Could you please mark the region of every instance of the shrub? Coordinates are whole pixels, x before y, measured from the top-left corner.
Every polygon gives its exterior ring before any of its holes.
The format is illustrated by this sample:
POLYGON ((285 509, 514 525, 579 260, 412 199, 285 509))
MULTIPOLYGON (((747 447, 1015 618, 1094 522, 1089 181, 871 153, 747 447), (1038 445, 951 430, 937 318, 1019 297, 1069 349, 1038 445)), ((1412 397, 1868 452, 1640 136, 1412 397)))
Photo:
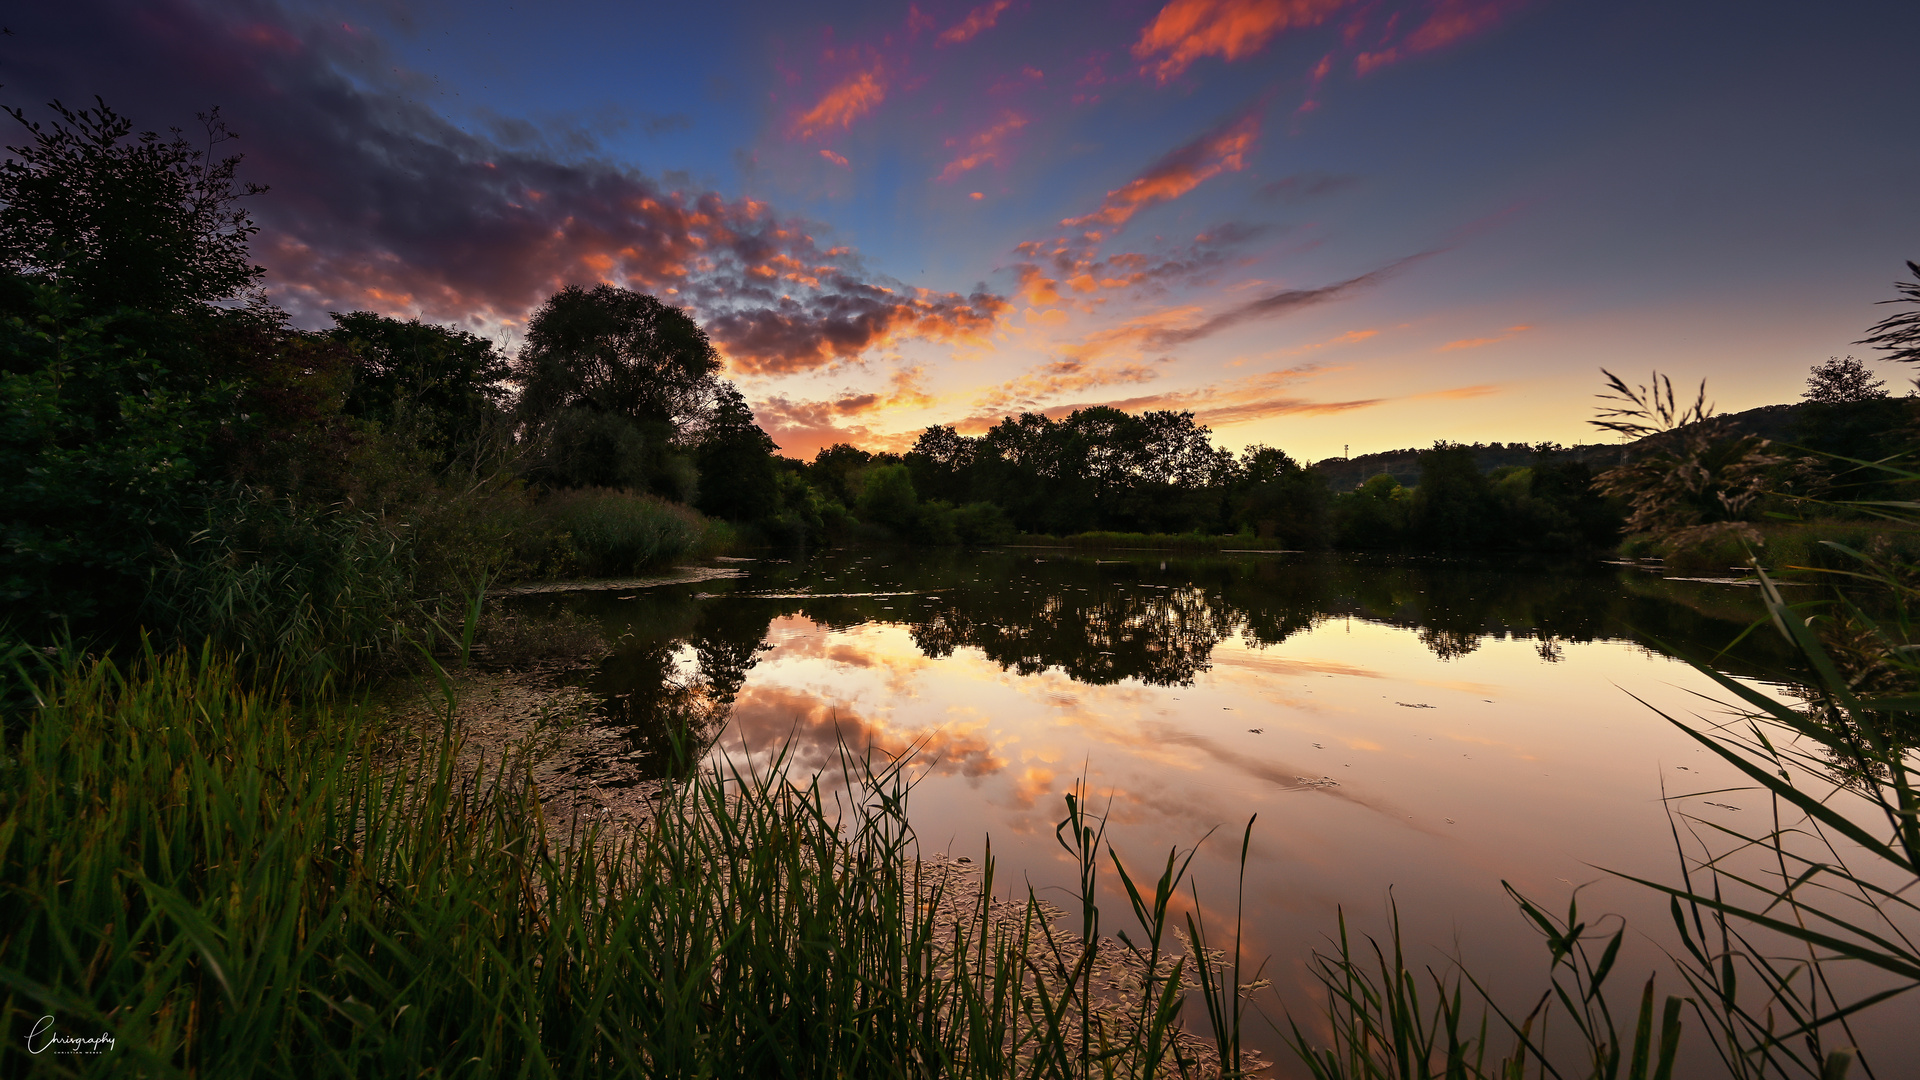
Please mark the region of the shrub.
POLYGON ((142 623, 165 638, 185 642, 217 642, 251 677, 279 677, 301 690, 317 691, 336 676, 356 677, 392 661, 429 630, 433 604, 415 599, 416 552, 408 538, 371 513, 345 505, 306 509, 247 487, 238 487, 206 511, 204 526, 159 561, 142 613, 142 623))
POLYGON ((610 576, 628 574, 686 556, 701 546, 707 523, 697 512, 652 496, 599 488, 585 488, 555 493, 540 504, 540 512, 556 530, 566 534, 576 570, 587 574, 610 576))

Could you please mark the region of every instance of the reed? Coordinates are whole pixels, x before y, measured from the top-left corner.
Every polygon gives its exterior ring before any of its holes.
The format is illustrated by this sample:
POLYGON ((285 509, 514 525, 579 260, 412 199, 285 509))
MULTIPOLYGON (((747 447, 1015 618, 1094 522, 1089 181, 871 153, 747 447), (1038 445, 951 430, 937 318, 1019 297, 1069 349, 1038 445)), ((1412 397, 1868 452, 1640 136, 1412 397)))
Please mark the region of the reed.
POLYGON ((995 897, 991 854, 978 869, 920 853, 905 810, 910 787, 900 763, 842 755, 852 786, 836 792, 777 761, 769 770, 699 769, 662 796, 645 826, 546 821, 520 758, 461 774, 450 738, 377 730, 355 709, 314 710, 244 688, 231 661, 210 650, 145 657, 123 668, 105 660, 17 661, 34 703, 5 717, 4 812, 0 827, 0 1003, 9 1040, 0 1051, 0 1076, 421 1076, 784 1075, 1024 1077, 1189 1075, 1237 1071, 1237 1008, 1215 1008, 1217 1047, 1179 1030, 1194 961, 1167 931, 1186 863, 1173 857, 1149 887, 1129 875, 1082 801, 1070 800, 1059 838, 1082 867, 1082 934, 1064 932, 1035 898, 995 897), (47 1015, 64 1035, 112 1034, 114 1050, 98 1057, 24 1054, 16 1035, 47 1015), (1103 860, 1122 877, 1138 927, 1119 943, 1102 936, 1094 897, 1103 860))

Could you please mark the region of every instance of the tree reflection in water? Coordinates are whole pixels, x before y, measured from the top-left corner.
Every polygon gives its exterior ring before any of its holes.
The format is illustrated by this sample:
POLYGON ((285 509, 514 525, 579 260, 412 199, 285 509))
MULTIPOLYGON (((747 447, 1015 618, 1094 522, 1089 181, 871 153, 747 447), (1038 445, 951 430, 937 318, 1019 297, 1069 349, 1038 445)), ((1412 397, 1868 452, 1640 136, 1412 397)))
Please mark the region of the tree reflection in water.
POLYGON ((620 642, 588 683, 604 699, 607 722, 623 731, 652 775, 670 775, 702 757, 720 734, 776 619, 798 617, 835 630, 871 623, 903 624, 924 656, 938 660, 972 648, 1007 672, 1027 677, 1054 670, 1081 684, 1109 685, 1131 680, 1154 686, 1184 687, 1209 669, 1215 647, 1236 635, 1252 649, 1275 649, 1299 632, 1342 619, 1406 628, 1442 661, 1465 657, 1490 638, 1530 638, 1549 662, 1569 643, 1625 639, 1662 652, 1679 648, 1736 675, 1785 670, 1792 662, 1768 635, 1749 635, 1732 654, 1721 653, 1761 611, 1756 603, 1727 586, 1684 587, 1633 570, 1598 564, 1522 567, 1321 556, 1166 558, 1159 554, 1128 558, 999 552, 824 553, 804 562, 759 564, 746 578, 649 590, 626 597, 581 593, 560 602, 599 619, 620 642))

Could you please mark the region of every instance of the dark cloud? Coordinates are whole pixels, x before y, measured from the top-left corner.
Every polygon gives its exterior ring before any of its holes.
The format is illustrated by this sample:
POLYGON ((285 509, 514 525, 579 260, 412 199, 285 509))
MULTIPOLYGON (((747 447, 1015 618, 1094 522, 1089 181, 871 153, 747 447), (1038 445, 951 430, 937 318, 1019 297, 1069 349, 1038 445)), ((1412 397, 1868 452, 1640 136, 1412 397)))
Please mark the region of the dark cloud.
POLYGON ((1238 305, 1191 326, 1155 330, 1149 340, 1153 346, 1164 348, 1189 343, 1247 322, 1276 317, 1339 298, 1385 279, 1409 265, 1438 252, 1427 252, 1404 258, 1379 269, 1340 282, 1309 289, 1287 289, 1238 305))
POLYGON ((35 112, 48 99, 87 103, 97 93, 143 128, 183 125, 216 103, 242 138, 243 178, 272 186, 252 207, 263 228, 255 249, 279 301, 310 325, 330 310, 364 308, 479 325, 515 321, 564 284, 606 281, 655 292, 694 309, 735 364, 751 371, 803 370, 851 357, 878 343, 917 335, 952 341, 985 331, 1007 306, 985 290, 970 297, 895 290, 870 278, 852 251, 815 242, 816 227, 755 200, 676 188, 598 153, 600 133, 624 127, 670 130, 681 118, 610 114, 541 124, 488 115, 464 129, 415 98, 428 90, 400 71, 369 32, 335 21, 305 20, 269 3, 93 2, 33 6, 10 19, 16 36, 4 39, 5 99, 35 112))
POLYGON ((1332 174, 1314 171, 1291 175, 1267 183, 1258 188, 1256 193, 1261 197, 1287 202, 1297 202, 1329 195, 1358 186, 1360 180, 1358 176, 1347 174, 1332 174))

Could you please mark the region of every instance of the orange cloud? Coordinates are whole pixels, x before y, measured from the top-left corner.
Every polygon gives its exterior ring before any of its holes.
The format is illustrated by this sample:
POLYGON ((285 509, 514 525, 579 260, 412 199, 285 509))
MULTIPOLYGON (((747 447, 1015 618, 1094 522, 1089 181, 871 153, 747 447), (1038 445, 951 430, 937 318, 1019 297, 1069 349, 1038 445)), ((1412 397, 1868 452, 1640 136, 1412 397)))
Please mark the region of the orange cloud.
POLYGON ((1081 358, 1068 358, 1047 363, 1023 375, 989 389, 979 399, 980 411, 998 414, 1031 410, 1044 400, 1066 392, 1081 392, 1098 386, 1148 382, 1158 377, 1158 372, 1149 365, 1135 362, 1100 365, 1081 358))
POLYGON ((1228 61, 1240 60, 1260 50, 1274 35, 1285 29, 1314 26, 1344 5, 1348 0, 1173 0, 1162 9, 1131 49, 1135 57, 1143 62, 1141 71, 1163 83, 1178 75, 1203 56, 1217 55, 1228 61))
POLYGON ((844 168, 849 167, 849 162, 847 158, 828 149, 820 149, 819 153, 821 157, 831 163, 844 168))
POLYGON ((1062 220, 1062 227, 1081 228, 1090 225, 1119 227, 1142 209, 1180 197, 1219 173, 1242 170, 1260 128, 1262 107, 1257 105, 1185 145, 1173 150, 1125 185, 1108 193, 1099 210, 1082 217, 1062 220))
POLYGON ((1414 396, 1418 398, 1429 399, 1458 400, 1490 395, 1498 392, 1499 386, 1491 384, 1481 384, 1430 392, 1414 396))
POLYGON ((707 321, 707 329, 734 372, 748 374, 788 374, 818 368, 911 338, 950 344, 983 344, 1013 307, 1005 298, 981 291, 968 296, 917 289, 904 296, 886 288, 838 278, 830 283, 836 290, 801 301, 785 295, 767 306, 721 313, 707 321))
POLYGON ((1021 264, 1015 269, 1018 276, 1018 293, 1026 298, 1027 302, 1037 308, 1060 304, 1061 298, 1057 290, 1058 282, 1048 277, 1039 267, 1032 264, 1021 264))
POLYGON ((939 35, 935 42, 937 46, 965 43, 996 24, 998 18, 1011 4, 1011 0, 992 0, 994 1, 972 11, 961 21, 939 35))
POLYGON ((794 127, 802 138, 811 138, 818 132, 831 128, 846 129, 856 120, 870 112, 885 99, 886 91, 882 66, 877 65, 855 74, 829 90, 816 105, 795 120, 794 127))
POLYGON ((1410 56, 1442 47, 1496 26, 1508 12, 1521 6, 1526 0, 1442 0, 1430 16, 1399 43, 1376 51, 1360 53, 1355 59, 1356 73, 1363 76, 1374 70, 1410 56))
POLYGON ((976 777, 992 775, 1007 767, 1008 762, 994 751, 992 744, 976 730, 963 730, 950 726, 929 730, 899 730, 885 720, 866 718, 845 703, 832 701, 808 691, 778 686, 749 686, 738 695, 732 713, 733 732, 754 752, 785 746, 792 756, 797 776, 815 770, 838 773, 842 745, 858 756, 870 749, 889 758, 909 752, 936 772, 976 777))
MULTIPOLYGON (((970 137, 967 142, 967 152, 947 164, 937 178, 941 181, 949 181, 985 163, 1004 164, 1001 144, 1006 137, 1024 127, 1028 121, 1017 114, 1008 113, 999 123, 970 137)), ((949 140, 948 145, 953 146, 954 140, 949 140)))
POLYGON ((968 197, 972 200, 979 201, 984 199, 984 193, 976 191, 974 192, 970 192, 968 197))
POLYGON ((1500 335, 1456 340, 1438 347, 1437 351, 1451 351, 1478 347, 1508 340, 1521 333, 1533 328, 1529 325, 1523 324, 1506 328, 1500 335))
MULTIPOLYGON (((1028 409, 1056 420, 1084 407, 1107 406, 1130 412, 1157 410, 1190 411, 1203 425, 1220 426, 1251 422, 1286 415, 1324 415, 1368 408, 1392 400, 1386 397, 1330 401, 1315 400, 1284 392, 1286 385, 1304 376, 1304 371, 1290 370, 1263 373, 1243 379, 1192 389, 1101 401, 1085 401, 1028 409)), ((995 425, 1008 410, 992 408, 992 402, 983 402, 983 409, 951 425, 961 432, 978 433, 995 425)))

